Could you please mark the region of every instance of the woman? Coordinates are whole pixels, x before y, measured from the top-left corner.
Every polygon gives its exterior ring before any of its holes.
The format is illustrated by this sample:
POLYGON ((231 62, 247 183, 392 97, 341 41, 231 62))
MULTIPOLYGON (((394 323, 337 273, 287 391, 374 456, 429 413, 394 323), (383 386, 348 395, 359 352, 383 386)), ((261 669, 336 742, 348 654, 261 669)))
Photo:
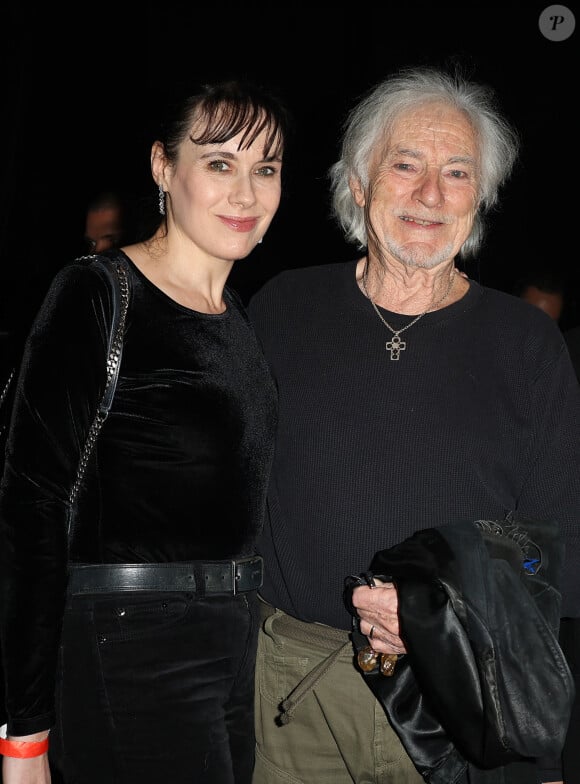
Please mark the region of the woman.
POLYGON ((88 431, 104 386, 112 298, 90 259, 69 264, 56 278, 29 336, 17 391, 0 503, 5 601, 1 630, 6 671, 9 743, 4 743, 4 784, 152 782, 250 782, 254 754, 253 679, 258 622, 256 589, 261 583, 261 560, 254 556, 254 542, 262 523, 275 426, 275 389, 237 294, 225 284, 236 260, 247 256, 265 234, 279 206, 287 115, 281 103, 253 85, 227 82, 205 87, 175 108, 151 150, 151 171, 158 190, 161 225, 149 239, 109 253, 127 270, 129 301, 118 382, 110 414, 100 431, 77 497, 74 521, 67 541, 69 499, 88 431), (86 585, 80 563, 93 565, 86 585), (17 758, 20 748, 34 756, 17 758))

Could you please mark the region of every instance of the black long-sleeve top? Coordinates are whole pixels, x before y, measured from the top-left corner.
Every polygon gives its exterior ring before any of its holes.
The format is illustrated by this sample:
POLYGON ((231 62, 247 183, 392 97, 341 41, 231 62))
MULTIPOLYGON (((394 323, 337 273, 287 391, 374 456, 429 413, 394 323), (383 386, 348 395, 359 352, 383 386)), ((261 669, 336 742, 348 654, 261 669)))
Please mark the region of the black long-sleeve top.
MULTIPOLYGON (((539 309, 511 295, 472 282, 462 300, 424 316, 400 336, 407 343, 398 361, 392 361, 385 345, 392 336, 358 288, 354 261, 285 271, 269 281, 250 301, 249 310, 279 389, 279 420, 268 502, 268 516, 259 547, 265 558, 266 576, 262 594, 269 602, 298 618, 349 630, 351 621, 342 600, 344 577, 366 571, 375 552, 396 544, 420 529, 468 520, 501 519, 510 511, 529 518, 558 520, 566 543, 566 565, 562 583, 562 615, 580 618, 580 388, 558 326, 539 309)), ((381 310, 393 329, 407 325, 413 318, 381 310)))
POLYGON ((79 458, 105 384, 105 365, 112 314, 110 290, 105 279, 86 263, 69 264, 55 279, 28 339, 18 386, 0 497, 1 576, 5 599, 0 632, 3 647, 10 733, 22 735, 48 728, 54 721, 54 675, 64 603, 68 562, 155 562, 236 558, 253 552, 263 519, 276 416, 276 392, 264 358, 236 293, 225 288, 226 311, 220 315, 198 313, 176 303, 146 279, 127 257, 130 297, 120 374, 111 412, 101 431, 78 501, 74 528, 67 539, 68 498, 77 470, 79 458))

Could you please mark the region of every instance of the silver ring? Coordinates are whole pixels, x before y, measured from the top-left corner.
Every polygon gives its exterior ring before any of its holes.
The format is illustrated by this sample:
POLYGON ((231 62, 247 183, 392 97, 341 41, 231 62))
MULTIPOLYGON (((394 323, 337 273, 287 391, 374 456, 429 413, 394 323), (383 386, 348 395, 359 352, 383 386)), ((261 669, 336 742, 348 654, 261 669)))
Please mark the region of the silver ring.
POLYGON ((375 628, 375 625, 372 625, 368 636, 368 639, 372 640, 375 628))

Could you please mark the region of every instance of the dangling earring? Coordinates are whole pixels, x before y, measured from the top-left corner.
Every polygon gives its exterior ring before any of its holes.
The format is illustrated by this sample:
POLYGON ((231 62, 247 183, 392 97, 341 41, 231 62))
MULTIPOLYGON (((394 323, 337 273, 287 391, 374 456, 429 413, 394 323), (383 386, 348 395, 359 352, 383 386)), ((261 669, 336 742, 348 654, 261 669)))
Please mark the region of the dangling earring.
POLYGON ((261 244, 263 242, 263 238, 261 238, 259 239, 257 244, 261 244))
POLYGON ((158 205, 160 215, 165 215, 165 193, 161 184, 157 187, 159 188, 159 196, 158 205))

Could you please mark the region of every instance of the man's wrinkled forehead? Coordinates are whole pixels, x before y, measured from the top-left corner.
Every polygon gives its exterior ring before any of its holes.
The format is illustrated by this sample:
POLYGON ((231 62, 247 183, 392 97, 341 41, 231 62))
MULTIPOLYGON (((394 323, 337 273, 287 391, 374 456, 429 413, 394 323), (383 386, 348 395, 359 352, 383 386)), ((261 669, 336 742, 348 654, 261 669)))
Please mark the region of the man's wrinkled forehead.
POLYGON ((376 148, 376 152, 380 158, 396 153, 420 156, 427 150, 441 149, 451 159, 476 165, 479 158, 478 136, 469 119, 462 111, 449 104, 432 101, 402 111, 384 128, 376 148))

